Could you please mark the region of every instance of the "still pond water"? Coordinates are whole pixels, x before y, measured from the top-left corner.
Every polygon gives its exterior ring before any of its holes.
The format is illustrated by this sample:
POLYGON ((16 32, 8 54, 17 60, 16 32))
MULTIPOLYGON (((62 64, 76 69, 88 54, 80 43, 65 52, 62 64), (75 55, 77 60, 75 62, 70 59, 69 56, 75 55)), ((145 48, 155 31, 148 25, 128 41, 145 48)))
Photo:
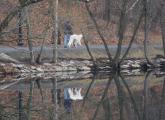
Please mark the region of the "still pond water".
POLYGON ((162 75, 158 75, 152 72, 146 73, 141 73, 137 75, 119 75, 118 73, 107 75, 109 74, 101 74, 96 76, 92 76, 88 78, 80 77, 76 79, 62 79, 54 77, 48 79, 44 79, 41 77, 27 78, 18 82, 13 84, 9 82, 3 83, 1 82, 0 86, 10 83, 10 85, 0 90, 0 120, 165 120, 165 77, 162 75))

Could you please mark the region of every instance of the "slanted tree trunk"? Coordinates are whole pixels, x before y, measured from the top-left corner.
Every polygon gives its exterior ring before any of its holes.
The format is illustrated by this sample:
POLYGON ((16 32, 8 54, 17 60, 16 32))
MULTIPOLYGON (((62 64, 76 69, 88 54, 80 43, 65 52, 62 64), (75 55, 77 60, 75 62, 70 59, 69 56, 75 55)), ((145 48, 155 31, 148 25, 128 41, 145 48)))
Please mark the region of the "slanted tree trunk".
POLYGON ((112 57, 107 44, 106 41, 106 40, 100 30, 96 20, 94 16, 91 11, 87 2, 85 2, 86 9, 95 26, 98 34, 99 34, 100 37, 104 45, 107 55, 110 61, 111 59, 112 61, 112 57))
POLYGON ((140 15, 137 23, 135 24, 133 34, 131 38, 131 41, 130 41, 127 49, 120 61, 120 63, 123 61, 128 54, 135 39, 137 33, 140 26, 141 20, 142 22, 143 14, 143 10, 141 14, 142 15, 140 15))
POLYGON ((36 63, 41 64, 42 60, 42 54, 44 45, 45 39, 45 37, 42 42, 41 48, 39 53, 36 59, 36 63))
POLYGON ((126 14, 126 10, 127 0, 123 0, 123 3, 120 17, 120 21, 119 25, 120 23, 119 28, 118 34, 119 38, 118 45, 116 54, 113 60, 113 63, 111 64, 115 65, 114 68, 115 66, 118 67, 118 65, 121 53, 121 49, 124 36, 124 34, 126 27, 126 23, 127 25, 126 20, 126 16, 127 18, 126 14))
POLYGON ((96 65, 96 61, 91 52, 88 44, 88 40, 86 38, 84 33, 82 32, 84 31, 81 31, 83 36, 84 43, 89 54, 89 57, 90 55, 92 62, 93 60, 93 65, 95 66, 96 65))

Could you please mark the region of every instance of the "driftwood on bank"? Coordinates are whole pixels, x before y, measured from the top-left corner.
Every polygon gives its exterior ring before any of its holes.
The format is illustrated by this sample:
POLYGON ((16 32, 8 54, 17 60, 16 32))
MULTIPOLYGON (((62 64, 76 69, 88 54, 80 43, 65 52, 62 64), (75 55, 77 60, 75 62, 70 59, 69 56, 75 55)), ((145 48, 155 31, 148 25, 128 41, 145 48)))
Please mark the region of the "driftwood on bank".
MULTIPOLYGON (((101 62, 98 62, 97 66, 93 66, 93 63, 90 61, 75 61, 71 60, 69 61, 64 61, 60 62, 57 64, 45 63, 42 65, 32 65, 22 64, 6 63, 8 64, 1 63, 0 66, 1 75, 0 86, 0 90, 6 89, 12 86, 15 86, 18 82, 34 80, 34 78, 41 80, 50 80, 55 78, 58 79, 58 82, 68 81, 89 79, 96 75, 96 77, 94 78, 101 79, 105 79, 109 78, 110 75, 112 75, 112 68, 111 68, 108 60, 105 60, 101 62), (10 77, 5 75, 11 74, 13 75, 9 78, 10 77), (94 70, 99 70, 96 72, 92 71, 94 70)), ((145 59, 130 59, 123 61, 123 62, 120 67, 120 74, 127 76, 137 75, 138 76, 144 75, 143 71, 142 73, 142 68, 145 64, 148 68, 150 67, 147 63, 145 59)), ((158 68, 157 70, 155 69, 153 71, 156 76, 160 76, 165 74, 165 72, 159 70, 164 69, 165 64, 165 60, 164 57, 159 56, 157 57, 159 58, 155 59, 154 58, 155 68, 158 68)))
POLYGON ((45 63, 41 65, 37 65, 21 64, 8 63, 4 64, 6 63, 1 63, 0 66, 0 73, 2 74, 6 74, 23 73, 37 73, 54 72, 59 72, 66 71, 64 72, 71 71, 90 71, 92 66, 91 62, 89 61, 85 61, 81 62, 77 61, 62 61, 64 62, 60 62, 56 64, 46 63, 45 63))
MULTIPOLYGON (((64 60, 55 64, 49 63, 45 63, 41 65, 36 65, 22 64, 18 61, 5 54, 1 53, 0 56, 0 62, 1 60, 0 67, 0 73, 2 74, 6 74, 25 73, 37 73, 56 72, 64 72, 73 71, 77 72, 82 71, 91 71, 89 72, 96 71, 112 71, 112 66, 110 61, 106 59, 104 60, 97 61, 96 64, 93 64, 93 62, 88 60, 76 61, 78 60, 64 60), (4 63, 3 61, 7 62, 8 63, 4 63)), ((119 65, 119 70, 127 70, 140 69, 146 71, 144 70, 155 68, 160 68, 164 69, 165 63, 165 59, 163 56, 159 55, 157 55, 156 58, 153 59, 154 66, 149 66, 151 65, 147 63, 146 59, 136 59, 134 58, 125 60, 120 64, 119 65)))
POLYGON ((18 63, 16 64, 20 63, 18 60, 14 59, 7 55, 3 53, 0 53, 0 62, 13 63, 18 63))

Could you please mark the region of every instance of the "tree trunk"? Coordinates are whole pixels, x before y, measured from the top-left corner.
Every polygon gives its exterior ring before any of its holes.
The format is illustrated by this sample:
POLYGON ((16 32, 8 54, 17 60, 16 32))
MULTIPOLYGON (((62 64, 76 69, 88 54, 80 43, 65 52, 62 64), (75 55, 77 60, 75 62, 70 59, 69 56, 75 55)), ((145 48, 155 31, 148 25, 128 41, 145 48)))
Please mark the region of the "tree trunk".
POLYGON ((144 13, 145 19, 144 23, 145 21, 144 26, 145 24, 144 29, 144 42, 143 40, 144 48, 144 54, 146 59, 148 63, 152 65, 152 61, 151 63, 148 57, 148 52, 147 45, 148 39, 149 27, 149 23, 150 25, 148 18, 148 7, 147 3, 148 5, 148 0, 144 0, 144 13))
POLYGON ((53 84, 52 88, 53 86, 52 91, 52 101, 54 105, 53 110, 53 116, 52 116, 54 120, 58 120, 58 113, 57 115, 58 105, 57 92, 57 78, 53 78, 52 81, 52 86, 53 84))
POLYGON ((107 26, 109 24, 111 17, 111 12, 110 14, 111 11, 110 6, 111 8, 110 4, 111 6, 111 0, 105 0, 105 8, 103 16, 103 19, 107 21, 107 26))
POLYGON ((89 7, 88 3, 87 2, 85 3, 86 9, 87 11, 94 24, 96 28, 97 32, 99 35, 104 45, 107 55, 110 61, 111 59, 112 61, 112 57, 107 44, 105 39, 100 30, 96 20, 89 7))
POLYGON ((139 17, 137 24, 135 26, 133 34, 130 42, 129 43, 128 47, 126 51, 120 61, 120 63, 123 61, 128 54, 135 39, 137 33, 140 26, 141 20, 142 22, 143 14, 143 10, 141 14, 139 17))
POLYGON ((161 9, 161 14, 160 23, 162 36, 162 40, 164 53, 165 56, 165 6, 162 6, 161 9))
POLYGON ((32 108, 33 103, 32 105, 33 99, 33 94, 34 90, 33 92, 34 88, 34 81, 32 81, 34 80, 30 81, 30 88, 28 101, 27 106, 27 119, 30 120, 31 120, 32 115, 31 117, 32 111, 31 112, 32 108))
POLYGON ((18 15, 19 24, 18 33, 18 40, 17 44, 18 46, 22 46, 23 44, 23 37, 22 24, 23 24, 22 21, 23 23, 22 18, 22 10, 19 10, 18 15))
POLYGON ((30 17, 29 12, 28 13, 29 8, 26 8, 27 20, 26 22, 27 26, 27 35, 28 45, 30 53, 30 57, 31 59, 30 60, 31 64, 34 64, 35 62, 33 50, 32 38, 31 29, 30 17))
POLYGON ((36 63, 41 64, 42 60, 42 54, 44 45, 45 39, 45 37, 42 42, 41 48, 36 60, 36 63))
POLYGON ((53 31, 55 31, 55 36, 53 38, 54 43, 53 54, 53 63, 57 63, 58 53, 57 48, 58 34, 58 28, 59 30, 58 25, 58 0, 54 1, 55 0, 49 0, 50 8, 51 15, 53 27, 53 31), (55 6, 55 10, 54 8, 55 6))
POLYGON ((120 24, 118 34, 119 38, 117 51, 115 56, 113 62, 114 65, 118 65, 119 60, 121 52, 122 42, 124 37, 124 33, 126 28, 126 9, 127 1, 125 0, 123 2, 121 13, 120 19, 120 23, 118 24, 120 24))
POLYGON ((84 43, 89 54, 89 57, 90 55, 92 62, 93 60, 93 65, 95 66, 96 65, 96 61, 91 52, 88 44, 88 40, 86 38, 84 33, 83 32, 82 30, 83 40, 84 38, 84 43))
POLYGON ((18 104, 18 108, 19 112, 18 110, 19 114, 19 120, 24 120, 23 112, 24 114, 23 107, 23 94, 20 90, 18 93, 18 100, 19 100, 18 104))

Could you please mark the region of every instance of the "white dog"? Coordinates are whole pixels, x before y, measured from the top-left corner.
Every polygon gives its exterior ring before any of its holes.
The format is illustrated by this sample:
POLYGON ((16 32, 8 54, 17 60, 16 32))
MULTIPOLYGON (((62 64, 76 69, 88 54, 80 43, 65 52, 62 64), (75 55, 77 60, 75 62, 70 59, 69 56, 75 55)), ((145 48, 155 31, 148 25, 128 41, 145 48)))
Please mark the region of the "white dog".
POLYGON ((73 46, 75 46, 76 47, 81 46, 81 40, 83 36, 81 35, 83 34, 77 35, 78 34, 74 34, 72 35, 71 35, 69 40, 68 45, 69 48, 73 46))

